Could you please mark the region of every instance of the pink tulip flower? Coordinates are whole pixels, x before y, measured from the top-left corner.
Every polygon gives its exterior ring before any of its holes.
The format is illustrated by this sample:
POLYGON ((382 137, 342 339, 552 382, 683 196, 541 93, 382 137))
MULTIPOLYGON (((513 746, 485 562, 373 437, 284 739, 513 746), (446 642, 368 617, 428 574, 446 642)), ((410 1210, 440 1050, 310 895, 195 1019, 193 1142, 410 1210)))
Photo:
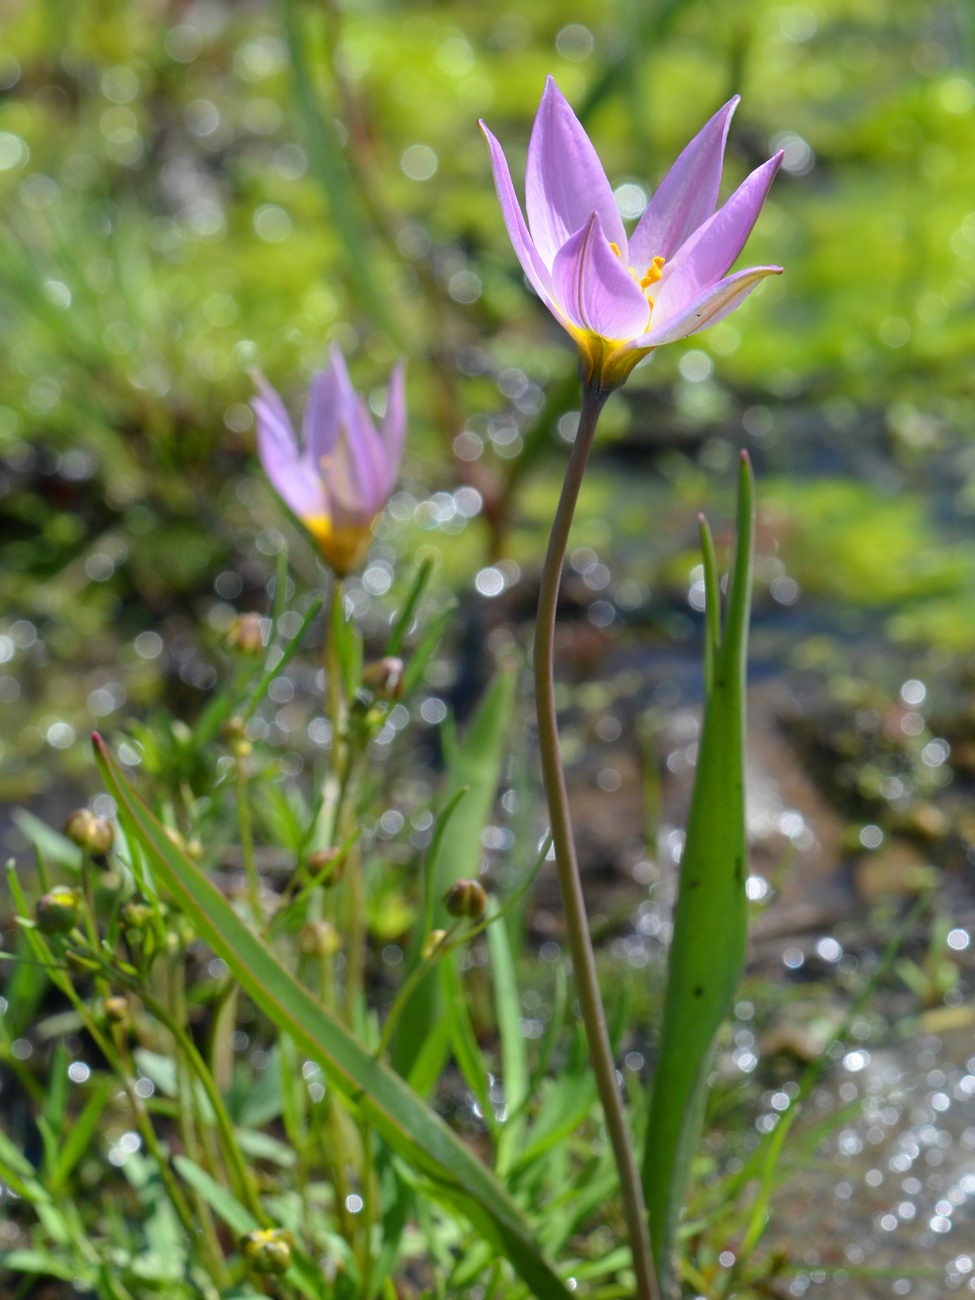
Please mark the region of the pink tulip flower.
POLYGON ((529 142, 525 189, 526 224, 502 147, 484 123, 480 124, 489 145, 496 189, 509 236, 530 285, 579 346, 581 379, 596 391, 607 392, 623 383, 638 360, 658 346, 692 335, 729 315, 765 276, 782 273, 779 266, 751 267, 728 275, 756 220, 783 155, 779 153, 752 172, 719 210, 715 211, 730 120, 738 101, 737 95, 719 110, 684 149, 657 189, 631 235, 627 237, 616 201, 593 145, 551 76, 547 81, 529 142))
POLYGON ((255 376, 260 395, 252 401, 257 418, 259 455, 265 473, 278 494, 314 537, 324 561, 342 578, 359 566, 371 539, 373 523, 389 499, 398 476, 405 433, 405 379, 402 365, 393 370, 380 431, 376 429, 364 400, 353 390, 342 354, 333 347, 327 367, 312 377, 305 406, 300 447, 291 420, 279 395, 261 375, 255 376))

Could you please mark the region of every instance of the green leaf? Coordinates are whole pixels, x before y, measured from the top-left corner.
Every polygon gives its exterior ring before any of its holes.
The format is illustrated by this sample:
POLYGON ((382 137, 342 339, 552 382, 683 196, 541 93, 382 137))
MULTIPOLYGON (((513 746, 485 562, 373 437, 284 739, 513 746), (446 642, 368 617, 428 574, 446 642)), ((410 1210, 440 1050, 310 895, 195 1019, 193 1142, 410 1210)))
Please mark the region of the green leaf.
POLYGON ((167 837, 161 825, 137 796, 99 735, 92 738, 101 773, 120 813, 153 862, 156 874, 194 925, 201 939, 225 960, 246 993, 281 1031, 291 1036, 299 1050, 321 1066, 329 1082, 396 1152, 412 1165, 440 1182, 446 1193, 461 1206, 476 1229, 506 1257, 540 1300, 569 1300, 570 1293, 538 1249, 513 1201, 487 1168, 401 1078, 373 1055, 293 977, 236 913, 214 884, 167 837))
MULTIPOLYGON (((498 673, 485 693, 462 740, 457 740, 448 724, 446 731, 448 767, 443 795, 445 814, 431 852, 424 886, 427 901, 424 932, 416 932, 410 956, 411 967, 418 963, 423 942, 430 929, 445 928, 451 923, 441 898, 455 880, 477 875, 483 851, 481 835, 495 801, 514 693, 514 671, 505 669, 498 673)), ((456 957, 445 957, 419 984, 411 997, 409 1025, 401 1024, 395 1037, 392 1057, 395 1068, 408 1078, 418 1055, 440 1017, 444 998, 458 995, 456 957)))
MULTIPOLYGON (((670 1295, 677 1226, 691 1161, 701 1129, 707 1074, 715 1036, 731 1004, 744 962, 747 936, 746 861, 744 789, 744 703, 754 524, 753 482, 747 457, 741 460, 736 548, 726 623, 719 645, 713 645, 717 625, 712 613, 706 621, 712 679, 707 692, 698 761, 681 869, 659 1054, 654 1079, 643 1171, 654 1256, 662 1293, 670 1295)), ((714 596, 713 564, 704 530, 708 594, 714 596)))
POLYGON ((322 599, 316 597, 308 608, 295 634, 287 644, 280 656, 264 671, 242 713, 242 720, 246 723, 253 716, 274 680, 282 673, 291 659, 300 647, 309 628, 318 616, 323 604, 322 599))
POLYGON ((416 613, 417 609, 436 567, 436 556, 431 554, 424 557, 418 564, 416 576, 407 597, 397 615, 383 653, 385 657, 399 655, 416 613))
POLYGON ((59 832, 53 829, 29 811, 22 808, 15 808, 10 815, 12 819, 24 838, 49 860, 63 867, 73 875, 77 875, 81 869, 82 855, 81 849, 59 832))
MULTIPOLYGON (((499 1139, 497 1166, 499 1173, 504 1173, 510 1166, 522 1139, 524 1118, 521 1112, 529 1093, 529 1074, 521 1016, 521 1001, 508 931, 504 924, 496 921, 486 929, 494 988, 494 1001, 501 1046, 502 1076, 507 1117, 499 1139)), ((497 901, 492 899, 490 905, 491 915, 496 916, 499 911, 497 901)))
POLYGON ((0 1271, 6 1270, 61 1279, 69 1282, 78 1280, 76 1266, 70 1261, 46 1251, 38 1249, 20 1249, 0 1253, 0 1271))
POLYGON ((173 1159, 173 1164, 183 1180, 194 1189, 237 1237, 261 1226, 250 1212, 223 1186, 186 1156, 176 1155, 173 1159))
POLYGON ((109 1076, 99 1080, 81 1112, 70 1124, 62 1135, 62 1141, 47 1184, 54 1195, 65 1185, 75 1166, 88 1149, 91 1144, 106 1106, 117 1089, 116 1081, 109 1076))

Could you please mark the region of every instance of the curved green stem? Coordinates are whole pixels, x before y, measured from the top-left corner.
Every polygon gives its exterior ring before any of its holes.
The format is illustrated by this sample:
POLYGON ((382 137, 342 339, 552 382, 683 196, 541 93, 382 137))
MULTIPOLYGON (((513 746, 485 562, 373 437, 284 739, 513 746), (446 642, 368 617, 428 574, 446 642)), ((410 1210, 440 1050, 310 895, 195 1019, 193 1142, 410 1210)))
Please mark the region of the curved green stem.
POLYGON ((541 579, 534 644, 534 668, 537 718, 543 779, 548 806, 568 942, 593 1067, 618 1170, 636 1278, 636 1300, 658 1300, 642 1189, 632 1149, 631 1139, 617 1078, 599 985, 573 837, 565 779, 560 760, 554 677, 554 644, 559 588, 569 533, 589 453, 607 393, 584 387, 580 418, 552 528, 541 579))

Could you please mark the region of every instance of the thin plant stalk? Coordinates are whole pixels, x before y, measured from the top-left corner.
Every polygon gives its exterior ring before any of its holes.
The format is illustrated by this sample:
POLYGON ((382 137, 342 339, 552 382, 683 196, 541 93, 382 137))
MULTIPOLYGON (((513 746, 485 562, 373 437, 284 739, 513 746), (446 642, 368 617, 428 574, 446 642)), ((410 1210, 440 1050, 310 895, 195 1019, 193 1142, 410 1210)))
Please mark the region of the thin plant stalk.
POLYGON ((617 1166, 636 1279, 636 1300, 658 1300, 644 1200, 617 1076, 600 991, 573 836, 566 785, 560 757, 554 678, 554 642, 561 575, 574 511, 599 418, 608 393, 584 386, 580 418, 551 532, 541 578, 533 654, 537 719, 542 770, 569 948, 593 1068, 617 1166))

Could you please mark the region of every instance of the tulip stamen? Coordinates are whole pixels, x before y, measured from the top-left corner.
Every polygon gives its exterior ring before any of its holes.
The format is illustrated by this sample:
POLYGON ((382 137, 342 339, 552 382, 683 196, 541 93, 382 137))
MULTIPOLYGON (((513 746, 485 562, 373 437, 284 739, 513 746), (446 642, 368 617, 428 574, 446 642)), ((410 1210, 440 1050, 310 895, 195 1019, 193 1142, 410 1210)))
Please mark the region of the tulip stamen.
POLYGON ((659 280, 662 276, 666 258, 658 255, 652 261, 644 274, 638 281, 641 288, 645 289, 659 280))

